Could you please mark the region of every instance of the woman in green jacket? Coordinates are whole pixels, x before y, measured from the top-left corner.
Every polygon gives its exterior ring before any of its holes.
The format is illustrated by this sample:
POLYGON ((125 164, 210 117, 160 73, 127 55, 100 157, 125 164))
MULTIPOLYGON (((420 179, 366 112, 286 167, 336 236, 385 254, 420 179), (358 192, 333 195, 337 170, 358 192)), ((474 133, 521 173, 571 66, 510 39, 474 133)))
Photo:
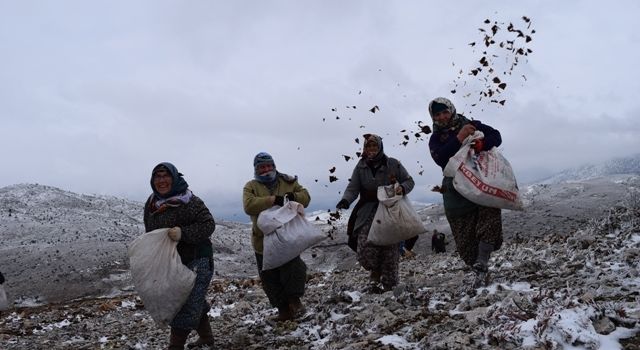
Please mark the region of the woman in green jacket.
POLYGON ((254 249, 259 273, 263 288, 272 306, 278 307, 278 315, 274 320, 279 321, 290 320, 304 312, 304 307, 300 300, 304 293, 306 281, 306 265, 299 256, 279 267, 263 271, 263 241, 264 235, 257 225, 257 218, 261 212, 275 205, 283 206, 285 199, 295 201, 307 207, 310 201, 309 192, 297 182, 297 177, 284 174, 277 171, 272 156, 265 152, 261 152, 254 157, 254 179, 247 182, 243 190, 243 204, 244 210, 250 217, 252 221, 252 245, 254 249))

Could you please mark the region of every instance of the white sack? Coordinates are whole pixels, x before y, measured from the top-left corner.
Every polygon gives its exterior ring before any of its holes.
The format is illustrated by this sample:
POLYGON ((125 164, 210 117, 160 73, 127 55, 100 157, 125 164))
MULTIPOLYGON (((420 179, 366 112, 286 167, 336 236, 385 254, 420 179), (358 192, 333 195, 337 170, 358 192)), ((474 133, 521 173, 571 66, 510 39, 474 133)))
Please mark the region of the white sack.
POLYGON ((0 285, 0 311, 4 311, 8 309, 9 308, 9 304, 8 301, 4 287, 4 285, 0 285))
POLYGON ((257 226, 264 233, 263 246, 263 271, 279 267, 301 254, 305 250, 321 241, 327 237, 319 228, 307 221, 304 215, 304 208, 302 204, 294 201, 289 201, 281 207, 275 206, 265 210, 260 213, 257 220, 257 226))
POLYGON ((460 149, 449 161, 444 170, 444 176, 453 178, 454 189, 467 199, 479 205, 490 207, 517 210, 522 210, 523 206, 516 179, 511 166, 507 159, 494 147, 487 151, 482 151, 477 154, 471 147, 473 141, 484 137, 483 132, 477 131, 465 139, 460 149))
POLYGON ((388 245, 395 244, 413 237, 426 231, 420 218, 408 200, 406 196, 395 194, 395 188, 400 185, 396 184, 395 185, 383 186, 378 186, 377 196, 379 203, 368 234, 367 240, 372 243, 378 245, 388 245))
POLYGON ((128 250, 130 261, 130 267, 133 283, 146 309, 159 327, 166 327, 174 318, 186 301, 195 283, 196 274, 183 264, 177 250, 177 243, 168 236, 168 228, 162 228, 144 234, 136 238, 131 244, 128 250))

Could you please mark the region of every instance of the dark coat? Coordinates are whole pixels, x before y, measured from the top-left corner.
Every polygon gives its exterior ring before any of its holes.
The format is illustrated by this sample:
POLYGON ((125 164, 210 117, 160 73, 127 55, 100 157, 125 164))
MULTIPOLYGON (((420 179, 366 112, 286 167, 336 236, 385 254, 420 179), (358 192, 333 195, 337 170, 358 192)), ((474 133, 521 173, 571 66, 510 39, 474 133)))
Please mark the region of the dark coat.
POLYGON ((195 258, 212 257, 213 253, 212 244, 210 238, 215 229, 215 222, 213 217, 209 210, 201 199, 194 195, 188 203, 177 206, 168 206, 165 211, 159 210, 153 213, 150 209, 153 194, 145 204, 144 213, 144 219, 145 229, 147 232, 161 228, 171 228, 176 226, 181 228, 181 237, 178 243, 177 249, 184 265, 186 265, 195 258))
POLYGON ((350 204, 357 198, 360 198, 353 210, 350 217, 348 227, 348 232, 350 240, 349 245, 354 251, 356 243, 352 237, 355 237, 352 233, 364 225, 368 217, 376 210, 378 205, 377 192, 378 187, 392 184, 395 179, 403 188, 405 195, 411 192, 415 184, 413 179, 404 167, 398 160, 386 156, 374 175, 372 169, 367 165, 365 160, 361 159, 356 165, 354 169, 348 185, 344 193, 342 198, 350 204))
MULTIPOLYGON (((438 131, 434 131, 430 138, 429 143, 430 152, 433 159, 443 170, 450 159, 453 155, 455 155, 462 145, 456 136, 463 125, 456 129, 447 129, 438 131)), ((500 132, 497 130, 487 125, 483 124, 479 120, 469 121, 479 131, 484 132, 484 146, 483 150, 488 150, 494 147, 498 147, 502 143, 500 132)))
MULTIPOLYGON (((457 137, 458 131, 466 124, 462 124, 457 128, 444 129, 434 132, 430 138, 429 143, 430 152, 433 159, 443 170, 450 158, 456 154, 462 145, 457 137)), ((457 192, 453 185, 453 178, 444 176, 441 188, 443 195, 443 203, 447 217, 460 217, 469 214, 477 209, 478 205, 470 201, 457 192)), ((484 133, 484 145, 483 150, 488 150, 501 144, 501 136, 499 131, 476 120, 468 122, 473 124, 477 130, 484 133)))

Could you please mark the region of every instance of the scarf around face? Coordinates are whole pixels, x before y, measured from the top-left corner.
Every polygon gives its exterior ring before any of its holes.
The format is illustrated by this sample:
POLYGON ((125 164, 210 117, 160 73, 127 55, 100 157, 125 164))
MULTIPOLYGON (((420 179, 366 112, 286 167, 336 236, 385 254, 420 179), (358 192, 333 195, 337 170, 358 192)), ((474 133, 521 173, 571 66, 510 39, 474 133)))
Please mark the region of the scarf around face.
POLYGON ((165 210, 169 207, 177 207, 181 205, 186 204, 192 199, 193 195, 192 191, 187 189, 183 193, 167 198, 159 198, 155 196, 152 202, 152 209, 156 209, 153 211, 157 211, 161 212, 165 210))
POLYGON ((165 199, 170 198, 183 193, 188 189, 188 183, 184 180, 183 175, 177 169, 174 165, 168 162, 164 162, 157 165, 153 168, 151 177, 150 181, 151 187, 155 196, 159 199, 165 199), (155 172, 160 169, 166 170, 172 177, 172 186, 169 192, 165 195, 161 195, 155 188, 153 181, 153 177, 155 172))
POLYGON ((276 166, 272 156, 266 152, 259 152, 254 158, 254 177, 257 181, 266 185, 272 184, 275 182, 277 175, 276 166), (274 169, 268 172, 263 175, 260 175, 258 170, 259 166, 265 164, 271 164, 274 169))
POLYGON ((263 175, 258 175, 257 172, 254 176, 255 180, 266 185, 274 183, 276 179, 277 175, 277 171, 274 169, 270 171, 263 175))

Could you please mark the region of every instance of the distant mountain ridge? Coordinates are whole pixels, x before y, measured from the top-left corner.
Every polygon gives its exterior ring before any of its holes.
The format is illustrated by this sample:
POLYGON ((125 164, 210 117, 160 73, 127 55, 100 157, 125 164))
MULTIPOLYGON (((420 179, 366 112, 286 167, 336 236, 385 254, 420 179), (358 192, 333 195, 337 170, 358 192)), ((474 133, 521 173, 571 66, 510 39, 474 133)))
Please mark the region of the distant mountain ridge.
POLYGON ((589 164, 578 167, 565 170, 551 176, 535 181, 536 183, 545 184, 550 184, 574 181, 581 181, 595 178, 605 176, 623 174, 640 174, 640 153, 626 157, 620 157, 598 164, 589 164))

